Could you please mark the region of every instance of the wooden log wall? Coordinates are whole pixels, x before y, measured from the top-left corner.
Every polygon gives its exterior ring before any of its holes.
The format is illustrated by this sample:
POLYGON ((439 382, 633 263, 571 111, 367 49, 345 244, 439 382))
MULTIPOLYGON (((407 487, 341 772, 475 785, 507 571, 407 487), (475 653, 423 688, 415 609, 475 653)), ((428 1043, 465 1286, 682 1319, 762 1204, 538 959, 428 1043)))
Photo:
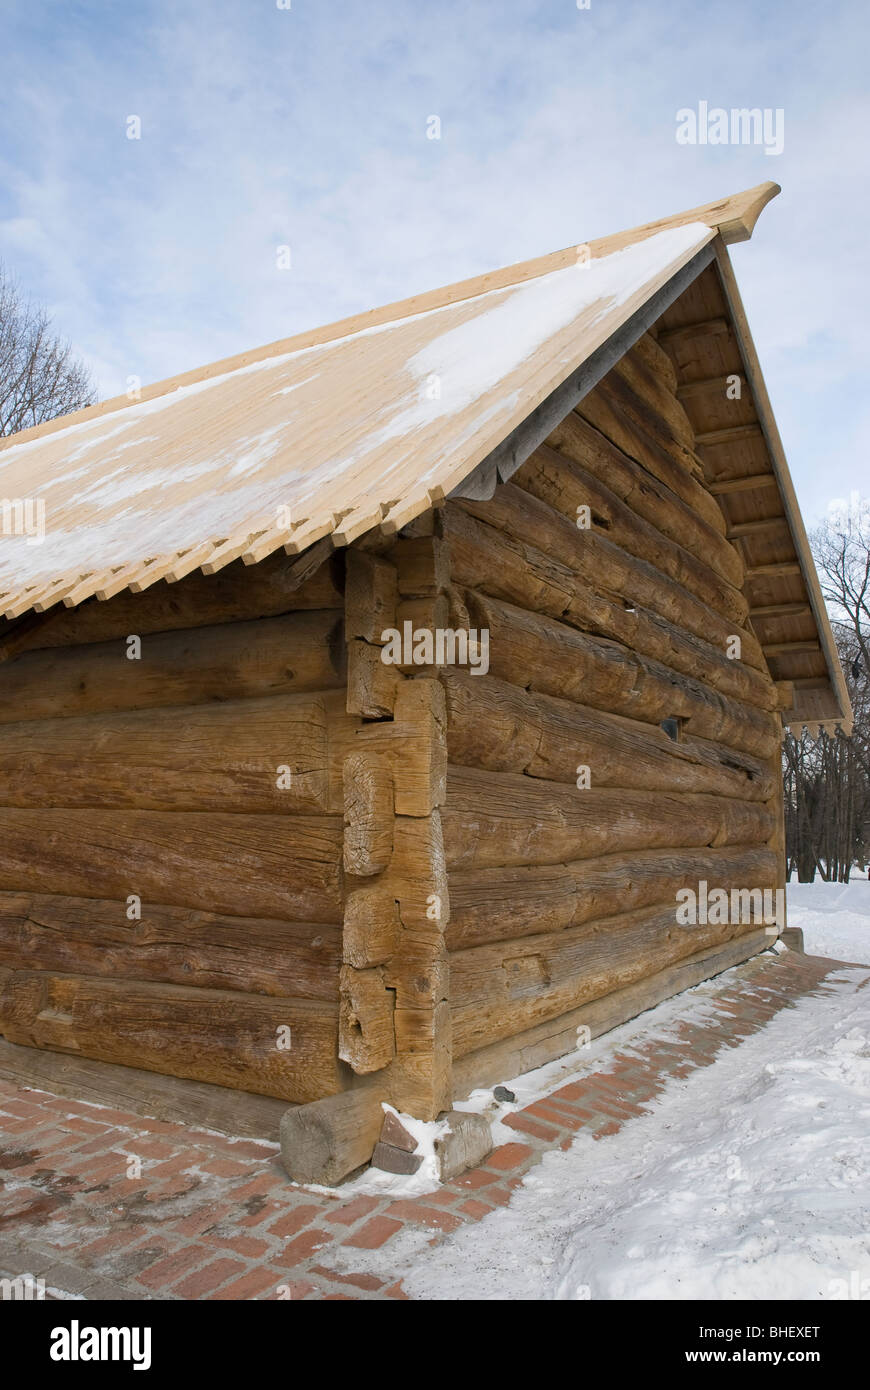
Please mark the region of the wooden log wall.
POLYGON ((442 824, 451 900, 447 930, 454 1060, 465 1089, 492 1072, 492 1058, 524 1055, 522 1039, 533 1040, 536 1064, 573 1045, 563 1024, 610 995, 643 1005, 643 984, 696 959, 740 959, 740 937, 750 954, 767 938, 756 922, 678 926, 676 892, 684 887, 772 889, 782 884, 778 803, 781 700, 748 617, 742 557, 727 538, 720 506, 708 489, 669 357, 648 333, 490 500, 450 499, 439 516, 449 554, 451 623, 490 632, 489 672, 441 670, 447 710, 449 770, 442 824))
POLYGON ((354 1082, 354 1072, 338 1056, 344 903, 344 761, 357 719, 347 717, 343 557, 317 548, 294 560, 281 554, 250 568, 236 563, 215 576, 192 575, 178 583, 28 618, 0 632, 0 835, 0 1033, 10 1041, 299 1102, 337 1093, 354 1082))
POLYGON ((292 561, 284 556, 24 620, 0 629, 0 1032, 11 1041, 305 1103, 353 1091, 374 1118, 381 1099, 428 1120, 451 1105, 454 1070, 469 1086, 510 1058, 556 1056, 570 1045, 572 1020, 610 1017, 618 1000, 658 1000, 668 980, 693 980, 703 961, 733 961, 760 948, 758 923, 678 925, 675 894, 684 887, 775 889, 783 883, 779 780, 780 705, 789 697, 772 682, 745 600, 743 564, 705 479, 669 357, 647 334, 490 501, 448 500, 392 538, 373 532, 338 556, 319 545, 292 561), (406 623, 431 632, 449 628, 489 632, 489 670, 384 662, 385 633, 406 623))

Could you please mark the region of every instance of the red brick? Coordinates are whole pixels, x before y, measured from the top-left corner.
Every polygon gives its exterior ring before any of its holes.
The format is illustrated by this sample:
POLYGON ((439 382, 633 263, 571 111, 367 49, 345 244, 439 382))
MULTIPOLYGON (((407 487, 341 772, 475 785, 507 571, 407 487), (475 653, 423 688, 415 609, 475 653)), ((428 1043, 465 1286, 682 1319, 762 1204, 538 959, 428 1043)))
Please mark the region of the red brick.
POLYGON ((234 1212, 234 1221, 237 1226, 251 1227, 262 1224, 278 1216, 286 1214, 287 1206, 272 1199, 267 1199, 261 1207, 258 1203, 247 1211, 241 1211, 237 1208, 228 1209, 234 1212))
POLYGON ((343 1245, 364 1249, 372 1249, 379 1248, 397 1232, 402 1228, 401 1223, 383 1216, 377 1216, 368 1221, 362 1228, 343 1241, 343 1245))
POLYGON ((470 1170, 454 1180, 454 1186, 476 1190, 498 1181, 498 1176, 481 1168, 470 1170))
MULTIPOLYGON (((230 1140, 221 1146, 226 1156, 241 1159, 258 1160, 263 1163, 273 1163, 280 1150, 278 1145, 269 1141, 251 1140, 230 1140)), ((285 1176, 284 1181, 288 1181, 285 1176)))
POLYGON ((31 1145, 43 1153, 63 1147, 64 1152, 68 1152, 70 1144, 70 1135, 65 1131, 54 1125, 40 1126, 31 1132, 31 1145))
POLYGON ((595 1140, 617 1133, 622 1126, 615 1121, 611 1120, 606 1123, 594 1132, 593 1136, 595 1140))
POLYGON ((136 1191, 137 1185, 141 1185, 141 1180, 132 1180, 127 1178, 127 1159, 111 1154, 92 1160, 82 1165, 75 1164, 72 1168, 72 1173, 84 1187, 95 1186, 109 1180, 115 1183, 119 1194, 123 1190, 131 1195, 136 1191))
POLYGON ((331 1222, 346 1225, 350 1225, 368 1215, 383 1203, 381 1198, 365 1196, 359 1196, 345 1203, 337 1204, 334 1211, 324 1211, 324 1219, 331 1222))
POLYGON ((462 1224, 459 1218, 446 1212, 427 1206, 422 1202, 411 1200, 401 1200, 392 1203, 387 1209, 387 1215, 449 1233, 455 1230, 462 1224))
POLYGON ((459 1194, 450 1188, 441 1188, 440 1190, 426 1194, 426 1204, 430 1206, 439 1206, 448 1207, 453 1205, 457 1201, 459 1194))
POLYGON ((305 1231, 286 1244, 281 1252, 272 1255, 273 1262, 291 1267, 310 1257, 316 1251, 333 1242, 333 1234, 316 1228, 305 1231))
POLYGON ((487 1167, 496 1169, 501 1171, 519 1167, 533 1157, 535 1151, 529 1146, 517 1142, 503 1145, 495 1149, 489 1156, 487 1160, 487 1167))
POLYGON ((528 1118, 521 1112, 510 1116, 504 1123, 508 1126, 539 1139, 544 1142, 549 1143, 556 1141, 560 1137, 557 1130, 548 1125, 544 1125, 532 1119, 528 1118))
POLYGON ((224 1235, 217 1233, 208 1233, 203 1237, 207 1242, 230 1250, 237 1254, 254 1259, 267 1255, 271 1247, 267 1242, 247 1236, 234 1234, 224 1235))
POLYGON ((506 1205, 509 1203, 512 1193, 506 1187, 498 1186, 488 1188, 486 1192, 487 1200, 499 1206, 506 1205))
POLYGON ((147 1174, 149 1182, 154 1181, 158 1182, 167 1178, 183 1173, 197 1164, 197 1156, 189 1152, 184 1152, 164 1161, 154 1162, 149 1157, 143 1167, 143 1175, 147 1174))
POLYGON ((487 1203, 474 1199, 469 1199, 459 1205, 458 1210, 475 1220, 479 1220, 490 1213, 493 1208, 487 1203))
MULTIPOLYGON (((8 1134, 26 1133, 33 1131, 33 1121, 29 1118, 21 1118, 13 1120, 5 1120, 3 1124, 3 1133, 8 1134)), ((69 1142, 69 1135, 66 1135, 67 1142, 69 1142)))
POLYGON ((400 1281, 387 1288, 384 1292, 384 1296, 400 1300, 409 1301, 409 1296, 404 1290, 400 1281))
POLYGON ((555 1105, 547 1105, 541 1103, 540 1115, 544 1120, 549 1119, 563 1128, 569 1128, 575 1132, 584 1126, 584 1118, 575 1112, 571 1111, 566 1107, 559 1107, 555 1105))
POLYGON ((175 1286, 172 1292, 185 1298, 196 1299, 209 1293, 234 1275, 243 1273, 245 1266, 239 1261, 226 1258, 214 1261, 191 1275, 181 1283, 175 1286))
POLYGON ((146 1267, 137 1276, 139 1282, 155 1290, 167 1287, 197 1265, 210 1258, 212 1251, 198 1245, 192 1245, 176 1251, 172 1254, 146 1267))
POLYGON ((175 1233, 187 1236, 197 1236, 222 1221, 236 1218, 234 1208, 225 1204, 217 1206, 207 1203, 178 1221, 172 1223, 171 1230, 175 1233))
POLYGON ((246 1163, 238 1160, 227 1158, 217 1158, 210 1157, 204 1160, 199 1160, 202 1169, 212 1175, 222 1177, 239 1177, 252 1175, 252 1166, 250 1162, 246 1163))
POLYGON ((280 1237, 292 1236, 321 1214, 321 1208, 313 1204, 306 1204, 297 1207, 285 1213, 270 1225, 267 1229, 269 1234, 280 1237))
POLYGON ((168 1142, 163 1138, 155 1138, 154 1136, 138 1134, 124 1137, 124 1149, 144 1159, 186 1161, 191 1166, 196 1160, 196 1155, 185 1146, 180 1153, 178 1147, 168 1142))
POLYGON ((365 1273, 342 1273, 323 1266, 313 1266, 309 1272, 337 1282, 347 1283, 367 1291, 375 1291, 383 1287, 384 1281, 371 1274, 365 1273))
POLYGON ((575 1082, 562 1087, 554 1093, 554 1096, 569 1101, 584 1100, 586 1096, 586 1087, 584 1082, 575 1082))
POLYGON ((264 1196, 268 1193, 280 1188, 285 1192, 287 1187, 286 1178, 282 1179, 278 1174, 264 1173, 241 1185, 232 1189, 231 1195, 234 1201, 241 1202, 252 1196, 264 1196))
POLYGON ((3 1101, 0 1105, 2 1112, 18 1119, 44 1118, 44 1114, 40 1107, 22 1099, 10 1099, 3 1101))
POLYGON ((262 1266, 251 1270, 239 1279, 208 1296, 216 1300, 245 1300, 254 1298, 267 1292, 277 1299, 277 1289, 284 1281, 285 1276, 280 1272, 262 1266))
POLYGON ((70 1117, 75 1116, 87 1118, 98 1118, 106 1113, 99 1108, 83 1102, 63 1097, 56 1100, 58 1112, 65 1120, 70 1117))

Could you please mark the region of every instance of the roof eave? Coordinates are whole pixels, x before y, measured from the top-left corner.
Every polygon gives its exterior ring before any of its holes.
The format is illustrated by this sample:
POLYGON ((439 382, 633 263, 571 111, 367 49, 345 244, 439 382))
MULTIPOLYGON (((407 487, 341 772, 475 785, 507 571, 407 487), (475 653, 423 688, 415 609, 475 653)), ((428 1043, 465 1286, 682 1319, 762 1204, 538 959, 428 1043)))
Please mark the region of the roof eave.
POLYGON ((770 459, 812 611, 831 686, 839 708, 839 717, 822 719, 783 718, 788 727, 800 727, 808 723, 828 728, 840 727, 848 736, 853 728, 853 712, 834 637, 785 453, 729 255, 722 237, 717 237, 713 244, 716 262, 723 290, 729 306, 734 332, 739 345, 760 425, 766 441, 770 459))

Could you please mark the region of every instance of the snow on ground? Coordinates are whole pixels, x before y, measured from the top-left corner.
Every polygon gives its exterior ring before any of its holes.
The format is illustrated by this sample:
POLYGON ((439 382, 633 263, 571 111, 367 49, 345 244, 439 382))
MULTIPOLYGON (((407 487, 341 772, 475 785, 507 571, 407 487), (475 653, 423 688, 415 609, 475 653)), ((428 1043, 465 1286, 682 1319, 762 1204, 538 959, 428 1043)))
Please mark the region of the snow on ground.
MULTIPOLYGON (((834 975, 831 993, 800 999, 762 1029, 684 1080, 673 1079, 642 1115, 602 1142, 581 1134, 568 1152, 552 1151, 528 1175, 510 1204, 434 1247, 395 1237, 385 1253, 371 1252, 369 1269, 399 1270, 410 1297, 429 1300, 746 1299, 827 1299, 870 1294, 870 1153, 866 1140, 870 1110, 870 988, 858 989, 867 971, 845 967, 834 975)), ((862 959, 869 922, 866 881, 849 886, 809 885, 809 892, 789 890, 793 925, 804 925, 817 954, 822 940, 827 955, 834 940, 848 959, 862 959)), ((574 1075, 606 1065, 609 1056, 652 1036, 671 1036, 678 1022, 710 1016, 710 995, 733 975, 729 972, 597 1040, 573 1065, 574 1075)), ((570 1067, 568 1058, 537 1074, 538 1092, 558 1085, 554 1067, 570 1067)), ((527 1104, 537 1078, 527 1076, 520 1099, 527 1104)))
POLYGON ((790 882, 787 886, 787 926, 803 929, 806 953, 870 965, 870 884, 865 874, 860 877, 853 876, 849 884, 827 883, 819 879, 809 884, 790 882))

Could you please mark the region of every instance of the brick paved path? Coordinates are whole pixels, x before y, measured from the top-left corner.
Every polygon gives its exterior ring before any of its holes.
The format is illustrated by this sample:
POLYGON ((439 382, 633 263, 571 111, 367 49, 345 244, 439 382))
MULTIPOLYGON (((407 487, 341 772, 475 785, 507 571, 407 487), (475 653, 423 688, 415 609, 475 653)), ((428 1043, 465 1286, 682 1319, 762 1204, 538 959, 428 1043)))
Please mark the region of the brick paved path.
POLYGON ((669 1027, 672 1042, 638 1032, 628 1053, 610 1054, 600 1070, 579 1070, 576 1078, 506 1119, 517 1139, 494 1149, 485 1164, 422 1198, 326 1195, 290 1185, 272 1144, 230 1138, 0 1083, 0 1277, 29 1273, 44 1279, 48 1288, 92 1299, 404 1298, 400 1284, 353 1268, 355 1254, 387 1247, 397 1234, 414 1227, 433 1243, 506 1203, 528 1169, 551 1147, 567 1148, 581 1129, 603 1142, 663 1089, 668 1080, 712 1063, 721 1048, 735 1046, 800 996, 827 991, 843 963, 791 953, 761 956, 703 987, 711 1016, 669 1027), (142 1177, 127 1175, 131 1154, 142 1159, 142 1177))

